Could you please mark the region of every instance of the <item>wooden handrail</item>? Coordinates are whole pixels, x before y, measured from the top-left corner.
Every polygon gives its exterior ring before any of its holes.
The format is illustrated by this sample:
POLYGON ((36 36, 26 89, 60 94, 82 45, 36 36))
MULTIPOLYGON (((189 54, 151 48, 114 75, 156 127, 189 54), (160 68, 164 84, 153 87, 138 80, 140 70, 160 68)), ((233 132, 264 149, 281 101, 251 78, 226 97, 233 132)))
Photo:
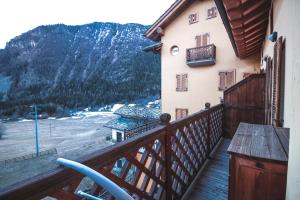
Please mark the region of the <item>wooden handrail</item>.
POLYGON ((265 74, 251 74, 244 79, 231 86, 225 90, 224 89, 224 93, 225 95, 233 90, 237 89, 240 86, 253 79, 257 78, 261 78, 265 77, 265 74))
MULTIPOLYGON (((134 197, 135 196, 146 199, 172 199, 182 197, 188 186, 193 180, 211 151, 221 137, 222 133, 223 104, 221 104, 208 109, 201 111, 179 120, 169 123, 166 116, 167 122, 153 129, 129 139, 86 156, 78 161, 102 174, 124 189, 134 197), (210 128, 210 135, 207 134, 210 128)), ((81 199, 74 194, 76 189, 84 177, 79 173, 63 167, 57 167, 56 169, 4 189, 0 191, 0 199, 40 199, 47 196, 59 199, 81 199)), ((92 195, 96 196, 105 190, 101 187, 93 185, 91 189, 92 195)), ((110 195, 105 198, 110 199, 110 195)))

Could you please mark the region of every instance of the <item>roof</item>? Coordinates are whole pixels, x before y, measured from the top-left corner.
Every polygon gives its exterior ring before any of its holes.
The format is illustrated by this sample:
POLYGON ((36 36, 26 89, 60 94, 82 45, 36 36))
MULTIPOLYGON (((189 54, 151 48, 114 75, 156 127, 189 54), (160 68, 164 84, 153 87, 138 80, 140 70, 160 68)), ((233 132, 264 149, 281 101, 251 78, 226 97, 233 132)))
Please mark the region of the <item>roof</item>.
MULTIPOLYGON (((237 56, 241 58, 244 58, 254 54, 260 51, 265 37, 267 28, 268 22, 269 13, 271 5, 271 0, 255 1, 229 0, 214 0, 219 12, 232 44, 234 50, 237 56)), ((166 12, 162 14, 150 28, 146 31, 144 35, 149 38, 155 41, 160 41, 160 37, 164 35, 164 29, 172 22, 185 10, 196 0, 176 0, 166 12)))
POLYGON ((229 0, 215 0, 215 2, 221 17, 230 39, 233 47, 237 56, 241 58, 245 58, 258 52, 261 50, 266 33, 267 29, 269 16, 271 8, 271 0, 255 1, 229 0))
POLYGON ((163 44, 160 42, 154 44, 143 48, 143 51, 147 52, 151 51, 155 53, 160 53, 161 48, 163 44))
POLYGON ((114 114, 120 115, 124 117, 130 118, 143 119, 159 119, 160 115, 160 109, 156 108, 152 108, 136 106, 123 106, 114 112, 114 114))
POLYGON ((119 118, 112 120, 108 122, 104 125, 106 127, 123 131, 133 129, 139 126, 146 124, 146 120, 139 119, 127 118, 123 117, 119 117, 119 118))
POLYGON ((150 26, 150 28, 146 31, 144 35, 149 38, 155 41, 159 41, 161 36, 163 35, 163 31, 165 27, 166 27, 178 16, 191 5, 194 1, 195 0, 176 0, 166 12, 162 14, 154 24, 150 26))

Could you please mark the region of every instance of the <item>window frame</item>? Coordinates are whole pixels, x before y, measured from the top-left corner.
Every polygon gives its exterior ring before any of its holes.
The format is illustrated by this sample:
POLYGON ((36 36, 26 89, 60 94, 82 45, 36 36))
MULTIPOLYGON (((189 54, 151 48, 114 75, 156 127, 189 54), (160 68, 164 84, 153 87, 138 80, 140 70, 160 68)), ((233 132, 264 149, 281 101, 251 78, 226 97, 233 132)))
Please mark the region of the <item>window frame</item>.
POLYGON ((172 45, 174 46, 171 46, 170 50, 170 54, 173 56, 175 56, 179 54, 180 50, 178 46, 176 45, 172 45), (173 52, 174 49, 178 48, 176 49, 179 49, 175 52, 176 51, 173 52))
POLYGON ((209 19, 217 17, 217 10, 216 6, 212 7, 207 10, 207 18, 205 19, 209 19))
POLYGON ((195 24, 195 23, 199 22, 199 18, 198 13, 192 13, 194 14, 190 14, 188 18, 189 20, 189 25, 195 24))
POLYGON ((236 69, 232 69, 230 70, 222 70, 218 72, 219 78, 218 90, 220 91, 224 91, 236 83, 236 69), (228 84, 227 75, 227 73, 233 73, 233 77, 232 84, 228 84), (225 87, 222 87, 221 82, 221 73, 225 73, 224 86, 225 87))
POLYGON ((175 108, 175 120, 178 120, 188 116, 189 111, 188 108, 175 108), (179 116, 178 113, 179 111, 180 113, 180 117, 177 116, 179 116), (185 115, 182 114, 185 113, 185 115))

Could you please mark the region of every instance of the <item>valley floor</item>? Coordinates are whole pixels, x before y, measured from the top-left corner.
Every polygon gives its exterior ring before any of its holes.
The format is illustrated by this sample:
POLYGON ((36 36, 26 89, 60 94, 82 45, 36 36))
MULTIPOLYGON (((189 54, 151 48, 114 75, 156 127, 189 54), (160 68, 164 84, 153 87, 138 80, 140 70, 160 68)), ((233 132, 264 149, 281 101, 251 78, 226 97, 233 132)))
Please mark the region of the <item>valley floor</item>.
POLYGON ((34 155, 35 151, 35 132, 34 121, 12 122, 5 123, 6 133, 0 143, 0 189, 33 176, 44 172, 57 166, 56 161, 57 157, 62 157, 74 160, 100 149, 113 144, 111 142, 106 140, 106 137, 111 135, 111 130, 102 126, 103 124, 110 120, 115 118, 116 116, 112 114, 108 114, 106 115, 86 117, 78 119, 71 118, 39 120, 38 128, 39 132, 39 143, 40 151, 50 150, 52 153, 37 158, 23 159, 18 160, 12 158, 23 158, 29 155, 34 155), (10 162, 5 162, 5 160, 10 160, 10 162))

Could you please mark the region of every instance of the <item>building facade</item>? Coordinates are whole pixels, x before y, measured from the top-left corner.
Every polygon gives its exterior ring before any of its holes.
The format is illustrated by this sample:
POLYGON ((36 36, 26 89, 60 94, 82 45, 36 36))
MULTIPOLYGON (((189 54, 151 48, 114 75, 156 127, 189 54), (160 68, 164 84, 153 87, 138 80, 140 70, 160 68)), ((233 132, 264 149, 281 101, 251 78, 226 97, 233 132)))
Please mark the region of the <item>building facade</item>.
POLYGON ((224 0, 215 0, 218 6, 219 11, 223 13, 222 17, 224 25, 228 28, 228 32, 232 37, 232 45, 237 51, 239 57, 243 56, 250 51, 261 51, 261 69, 263 69, 266 75, 265 106, 266 124, 271 124, 275 127, 286 127, 290 129, 290 134, 288 156, 288 167, 287 176, 286 199, 289 200, 300 199, 300 175, 299 173, 300 165, 299 147, 300 141, 300 61, 299 56, 300 52, 299 48, 300 44, 300 1, 296 0, 280 0, 256 1, 224 0))
MULTIPOLYGON (((299 58, 300 52, 299 48, 300 44, 300 14, 299 10, 300 6, 300 1, 296 0, 274 0, 272 5, 267 33, 267 36, 264 41, 263 50, 263 57, 271 59, 274 62, 276 55, 276 49, 275 45, 279 42, 271 42, 268 38, 272 32, 277 32, 277 39, 281 39, 283 48, 282 51, 283 57, 282 61, 282 78, 281 82, 283 83, 281 92, 281 102, 280 115, 279 119, 282 126, 290 128, 290 138, 289 151, 288 172, 286 198, 287 200, 300 199, 300 176, 299 172, 300 166, 300 158, 299 154, 300 150, 300 106, 300 60, 299 58)), ((267 63, 267 59, 265 59, 263 67, 266 68, 267 63)))
POLYGON ((149 29, 145 34, 149 38, 160 43, 153 48, 153 51, 160 51, 161 57, 161 85, 162 113, 170 113, 173 121, 174 120, 196 112, 203 108, 207 101, 213 105, 218 104, 223 97, 223 91, 232 85, 241 80, 250 73, 259 73, 260 69, 260 54, 255 54, 245 59, 238 58, 232 48, 230 41, 219 14, 214 1, 208 0, 203 1, 176 1, 149 29))

